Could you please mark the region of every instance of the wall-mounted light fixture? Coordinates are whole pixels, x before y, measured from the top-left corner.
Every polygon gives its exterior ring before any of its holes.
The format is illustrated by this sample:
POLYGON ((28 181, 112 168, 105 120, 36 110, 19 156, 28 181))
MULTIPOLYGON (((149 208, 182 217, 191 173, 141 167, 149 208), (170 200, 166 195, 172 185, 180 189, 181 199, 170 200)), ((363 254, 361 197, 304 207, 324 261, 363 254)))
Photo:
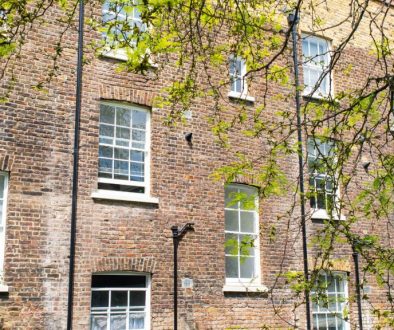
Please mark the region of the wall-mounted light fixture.
POLYGON ((191 132, 187 132, 189 133, 185 133, 185 139, 188 143, 192 143, 192 141, 193 133, 191 132))
POLYGON ((366 161, 365 163, 364 161, 362 165, 365 171, 368 172, 369 167, 371 163, 372 162, 366 161))

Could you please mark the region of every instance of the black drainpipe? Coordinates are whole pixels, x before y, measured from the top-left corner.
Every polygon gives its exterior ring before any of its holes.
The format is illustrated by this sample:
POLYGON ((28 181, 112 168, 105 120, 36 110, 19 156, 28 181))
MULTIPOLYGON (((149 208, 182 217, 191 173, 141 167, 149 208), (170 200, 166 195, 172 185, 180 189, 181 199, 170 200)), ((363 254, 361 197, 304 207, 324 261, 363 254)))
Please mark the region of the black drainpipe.
MULTIPOLYGON (((307 246, 305 206, 304 180, 303 169, 303 156, 302 133, 302 126, 300 110, 301 106, 300 101, 298 61, 297 50, 297 26, 299 19, 298 15, 299 13, 297 9, 296 11, 288 16, 288 23, 292 30, 292 39, 293 57, 296 94, 295 93, 296 103, 297 125, 298 151, 299 175, 300 194, 301 220, 302 232, 303 252, 304 274, 305 280, 309 283, 308 257, 307 246)), ((307 330, 311 329, 310 301, 309 296, 309 289, 306 287, 304 291, 306 311, 306 320, 307 330)))
POLYGON ((352 253, 354 262, 355 270, 356 290, 357 300, 358 310, 358 314, 359 330, 363 330, 362 317, 362 308, 361 295, 360 284, 359 263, 359 254, 356 249, 353 243, 352 246, 353 253, 352 253))
POLYGON ((182 238, 188 230, 194 230, 194 223, 188 223, 180 229, 176 226, 171 227, 172 232, 173 244, 174 248, 173 255, 173 266, 174 264, 173 273, 173 296, 174 294, 173 307, 174 310, 173 315, 174 319, 173 320, 173 329, 176 330, 178 329, 178 290, 177 286, 178 278, 178 249, 179 243, 182 238))
POLYGON ((82 81, 82 71, 83 49, 83 38, 84 16, 84 1, 80 0, 79 5, 79 17, 78 40, 77 74, 76 87, 76 97, 75 116, 74 137, 73 162, 72 200, 71 213, 70 251, 69 254, 69 274, 68 297, 67 329, 68 330, 72 330, 73 300, 74 277, 75 261, 75 253, 76 231, 77 210, 78 176, 79 150, 80 123, 81 103, 82 81))

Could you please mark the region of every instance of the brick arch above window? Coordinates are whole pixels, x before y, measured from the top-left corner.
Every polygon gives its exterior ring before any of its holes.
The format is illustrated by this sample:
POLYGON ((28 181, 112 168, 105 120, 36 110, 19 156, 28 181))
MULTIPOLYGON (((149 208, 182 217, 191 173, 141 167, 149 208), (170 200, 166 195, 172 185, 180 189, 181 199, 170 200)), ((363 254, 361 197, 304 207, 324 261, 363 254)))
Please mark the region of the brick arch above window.
POLYGON ((241 175, 237 175, 232 181, 233 184, 239 184, 243 185, 250 186, 257 188, 259 187, 259 184, 254 180, 253 176, 241 175))
POLYGON ((92 263, 91 273, 118 271, 127 271, 149 273, 154 273, 156 265, 156 260, 152 257, 129 257, 131 258, 123 257, 107 257, 103 258, 95 258, 92 263))
POLYGON ((99 98, 102 100, 117 101, 134 103, 135 104, 145 106, 152 107, 155 95, 154 92, 135 89, 116 86, 112 86, 104 84, 101 84, 99 90, 99 98))
POLYGON ((12 170, 12 167, 14 163, 15 156, 8 154, 2 154, 4 155, 0 155, 0 171, 4 171, 8 172, 12 170))
POLYGON ((328 261, 324 261, 319 258, 318 258, 317 262, 316 260, 312 258, 308 258, 308 265, 310 270, 315 269, 316 265, 323 265, 322 269, 324 269, 328 271, 337 272, 344 272, 349 273, 352 271, 351 252, 348 257, 344 258, 335 258, 328 261))

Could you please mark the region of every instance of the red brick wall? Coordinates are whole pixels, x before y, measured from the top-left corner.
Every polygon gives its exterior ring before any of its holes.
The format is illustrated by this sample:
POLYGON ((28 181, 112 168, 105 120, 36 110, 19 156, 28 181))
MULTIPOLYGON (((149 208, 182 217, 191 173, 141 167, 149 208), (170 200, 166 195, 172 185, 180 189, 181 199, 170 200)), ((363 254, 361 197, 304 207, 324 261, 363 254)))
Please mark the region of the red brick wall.
MULTIPOLYGON (((224 188, 222 183, 213 182, 209 177, 214 169, 234 159, 232 153, 217 146, 205 117, 213 112, 214 100, 198 99, 192 109, 192 118, 174 127, 164 126, 164 121, 170 110, 152 108, 153 98, 178 75, 171 64, 167 65, 157 79, 152 71, 147 77, 114 70, 118 61, 106 58, 94 58, 87 49, 87 57, 92 60, 84 66, 77 229, 74 310, 74 329, 88 329, 89 323, 91 276, 93 272, 123 270, 152 273, 151 323, 154 330, 172 329, 172 250, 171 226, 194 221, 196 230, 184 236, 179 249, 179 278, 189 277, 194 280, 194 289, 179 289, 179 318, 182 329, 223 329, 233 326, 256 330, 265 325, 278 329, 288 327, 297 317, 300 327, 305 328, 302 307, 293 315, 293 295, 280 278, 276 285, 278 270, 302 270, 302 248, 297 207, 291 218, 287 213, 293 200, 293 193, 260 201, 260 242, 262 283, 271 289, 274 285, 274 294, 222 293, 225 277, 224 262, 224 188), (97 187, 99 100, 114 100, 151 107, 151 195, 161 198, 158 205, 92 199, 91 194, 97 187), (189 146, 184 138, 184 132, 193 132, 193 146, 189 146), (272 226, 276 227, 276 239, 272 241, 268 238, 272 226)), ((17 79, 9 101, 0 106, 0 165, 10 173, 5 266, 5 278, 10 294, 0 295, 0 315, 4 329, 64 329, 66 325, 71 191, 73 128, 75 101, 76 30, 72 29, 65 34, 65 49, 59 63, 61 70, 44 92, 37 91, 31 86, 43 79, 51 66, 47 53, 51 52, 60 31, 56 19, 60 13, 54 9, 46 16, 47 24, 35 27, 16 65, 6 75, 8 80, 14 74, 17 79)), ((365 75, 371 67, 368 51, 355 46, 344 53, 342 63, 352 63, 355 67, 351 77, 335 72, 336 86, 345 89, 365 75)), ((266 137, 253 141, 235 131, 232 140, 236 148, 251 155, 265 155, 268 149, 266 137)), ((269 121, 279 109, 294 109, 294 101, 279 100, 272 98, 262 116, 269 121)), ((277 160, 293 184, 297 180, 298 166, 296 155, 277 160)), ((335 254, 352 265, 350 249, 343 247, 335 254)), ((252 89, 258 106, 263 97, 257 77, 252 89)), ((369 221, 358 228, 363 232, 375 232, 379 230, 369 221)), ((308 238, 322 225, 308 221, 308 238)), ((278 86, 273 86, 270 93, 291 93, 278 86)), ((357 174, 360 180, 368 180, 360 164, 357 174)), ((377 302, 381 292, 373 286, 371 294, 377 302)), ((351 319, 356 320, 356 305, 352 302, 351 319)), ((87 43, 98 35, 86 32, 87 43)), ((354 291, 352 275, 349 289, 354 291)), ((221 78, 219 70, 213 74, 221 78)))

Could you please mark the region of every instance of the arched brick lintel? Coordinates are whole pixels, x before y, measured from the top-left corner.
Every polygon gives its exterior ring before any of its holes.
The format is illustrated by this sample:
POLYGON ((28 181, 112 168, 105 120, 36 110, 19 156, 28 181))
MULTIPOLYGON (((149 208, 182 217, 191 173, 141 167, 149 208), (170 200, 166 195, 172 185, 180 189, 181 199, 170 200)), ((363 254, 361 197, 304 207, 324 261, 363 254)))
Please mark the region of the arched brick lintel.
POLYGON ((98 258, 93 260, 91 272, 94 273, 102 272, 121 271, 128 271, 150 273, 154 273, 156 264, 155 258, 151 257, 132 257, 128 258, 124 257, 107 257, 105 258, 98 258))
POLYGON ((7 154, 4 154, 0 155, 0 171, 11 171, 14 161, 14 156, 12 155, 7 154))
POLYGON ((155 96, 153 92, 149 91, 134 89, 108 85, 102 84, 99 89, 99 98, 103 100, 108 100, 117 101, 128 102, 144 106, 152 107, 154 96, 155 96))

